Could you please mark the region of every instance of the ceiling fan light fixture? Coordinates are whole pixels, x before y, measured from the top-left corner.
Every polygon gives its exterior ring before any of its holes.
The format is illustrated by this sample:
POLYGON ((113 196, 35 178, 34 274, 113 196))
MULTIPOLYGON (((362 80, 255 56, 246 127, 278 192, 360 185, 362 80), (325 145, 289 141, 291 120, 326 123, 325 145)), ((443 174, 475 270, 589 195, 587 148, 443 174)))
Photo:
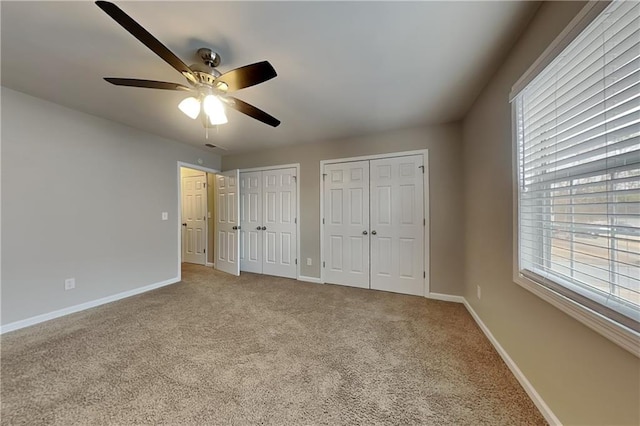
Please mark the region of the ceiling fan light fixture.
POLYGON ((192 119, 196 119, 200 112, 200 102, 195 97, 189 97, 180 102, 178 106, 181 111, 186 115, 192 119))
POLYGON ((217 125, 224 124, 228 122, 224 109, 224 107, 222 103, 218 97, 214 95, 207 95, 204 99, 203 104, 203 108, 209 119, 212 125, 217 125))
POLYGON ((193 120, 200 116, 205 129, 209 127, 207 120, 213 125, 224 124, 227 120, 222 100, 232 108, 250 117, 273 127, 280 125, 280 121, 254 106, 233 97, 227 97, 227 93, 233 92, 265 82, 277 76, 275 69, 268 61, 258 62, 230 70, 223 74, 216 69, 220 62, 220 55, 209 48, 202 48, 197 51, 203 64, 187 65, 150 33, 115 4, 104 0, 95 1, 97 6, 117 23, 187 79, 191 87, 169 82, 126 78, 104 78, 108 82, 117 86, 122 86, 168 90, 179 90, 195 93, 197 97, 191 97, 183 100, 179 105, 179 109, 193 120))

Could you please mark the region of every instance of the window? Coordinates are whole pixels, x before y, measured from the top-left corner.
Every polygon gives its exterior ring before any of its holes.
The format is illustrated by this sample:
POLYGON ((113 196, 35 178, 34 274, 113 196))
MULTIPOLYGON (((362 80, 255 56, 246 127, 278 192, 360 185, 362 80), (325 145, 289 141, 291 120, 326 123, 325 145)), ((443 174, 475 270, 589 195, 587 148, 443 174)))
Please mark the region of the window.
POLYGON ((513 96, 518 188, 517 209, 517 276, 570 301, 592 317, 621 329, 637 343, 640 314, 640 2, 613 1, 604 7, 546 66, 541 67, 513 96))

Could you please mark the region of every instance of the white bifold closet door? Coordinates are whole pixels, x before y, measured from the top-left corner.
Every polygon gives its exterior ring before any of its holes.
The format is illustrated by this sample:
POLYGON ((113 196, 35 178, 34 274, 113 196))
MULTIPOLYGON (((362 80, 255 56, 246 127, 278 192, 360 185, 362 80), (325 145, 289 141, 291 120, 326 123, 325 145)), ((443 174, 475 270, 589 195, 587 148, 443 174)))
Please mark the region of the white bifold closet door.
POLYGON ((424 296, 425 270, 424 233, 425 229, 423 155, 414 155, 371 160, 330 164, 324 167, 324 282, 424 296))
POLYGON ((216 253, 216 269, 238 276, 240 274, 239 249, 239 201, 238 190, 239 170, 232 170, 227 172, 222 172, 216 175, 216 198, 217 204, 216 227, 216 235, 217 235, 215 247, 216 253))
POLYGON ((324 213, 325 281, 331 283, 356 287, 369 288, 369 161, 361 161, 326 165, 324 171, 324 213))
POLYGON ((297 217, 297 197, 296 168, 291 168, 248 172, 241 173, 241 270, 245 271, 292 278, 297 278, 297 217))
POLYGON ((375 289, 415 295, 424 295, 424 231, 425 227, 424 198, 423 155, 375 160, 370 161, 371 227, 371 288, 375 289))
POLYGON ((241 271, 258 273, 262 273, 263 268, 262 264, 263 260, 262 201, 262 172, 246 172, 240 173, 240 191, 241 195, 240 212, 240 247, 241 271))

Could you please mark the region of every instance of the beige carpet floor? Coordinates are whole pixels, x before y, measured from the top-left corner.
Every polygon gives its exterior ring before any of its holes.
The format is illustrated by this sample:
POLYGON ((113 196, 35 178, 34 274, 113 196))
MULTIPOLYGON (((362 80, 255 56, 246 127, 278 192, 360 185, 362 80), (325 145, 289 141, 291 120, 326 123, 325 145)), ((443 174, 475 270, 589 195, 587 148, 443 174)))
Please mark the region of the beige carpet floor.
POLYGON ((1 425, 122 425, 145 424, 198 425, 336 425, 341 424, 438 425, 508 425, 545 424, 543 418, 462 305, 397 294, 329 285, 321 285, 252 274, 233 277, 191 264, 183 268, 183 282, 1 336, 1 425))

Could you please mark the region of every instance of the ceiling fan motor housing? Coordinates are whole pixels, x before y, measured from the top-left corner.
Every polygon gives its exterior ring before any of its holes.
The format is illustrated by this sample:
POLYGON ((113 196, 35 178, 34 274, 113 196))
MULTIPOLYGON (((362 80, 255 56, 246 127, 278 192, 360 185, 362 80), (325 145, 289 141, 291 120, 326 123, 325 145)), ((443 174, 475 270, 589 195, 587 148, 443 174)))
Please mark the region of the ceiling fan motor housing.
POLYGON ((198 79, 199 83, 210 86, 214 86, 215 79, 221 76, 221 74, 216 68, 220 63, 220 55, 208 48, 200 48, 197 52, 198 56, 202 59, 203 63, 197 63, 190 66, 193 73, 198 79))
POLYGON ((203 61, 207 65, 212 68, 217 67, 220 63, 220 55, 208 48, 200 48, 197 52, 199 56, 203 61))

